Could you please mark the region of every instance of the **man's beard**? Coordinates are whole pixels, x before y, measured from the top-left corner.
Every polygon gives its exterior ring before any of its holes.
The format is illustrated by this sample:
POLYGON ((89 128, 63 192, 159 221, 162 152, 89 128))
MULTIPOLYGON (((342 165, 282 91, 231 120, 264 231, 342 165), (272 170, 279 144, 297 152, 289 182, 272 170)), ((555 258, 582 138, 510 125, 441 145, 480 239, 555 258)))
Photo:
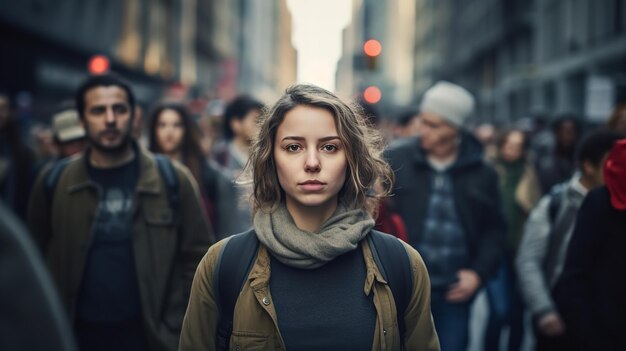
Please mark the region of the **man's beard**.
POLYGON ((120 144, 115 146, 106 146, 101 144, 97 139, 92 137, 88 130, 86 135, 89 142, 91 146, 98 150, 99 152, 107 154, 111 156, 119 155, 126 151, 132 141, 131 129, 129 128, 124 135, 122 140, 120 144))

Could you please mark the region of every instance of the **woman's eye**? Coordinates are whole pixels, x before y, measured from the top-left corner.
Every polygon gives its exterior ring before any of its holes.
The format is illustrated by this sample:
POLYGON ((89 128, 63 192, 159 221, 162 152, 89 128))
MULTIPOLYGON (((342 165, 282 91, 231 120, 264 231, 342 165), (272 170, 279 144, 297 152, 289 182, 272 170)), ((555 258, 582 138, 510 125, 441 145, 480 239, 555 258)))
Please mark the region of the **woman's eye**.
POLYGON ((331 144, 327 144, 322 147, 323 152, 324 151, 329 152, 333 152, 339 149, 338 148, 336 145, 331 144))
POLYGON ((289 144, 291 145, 287 145, 285 149, 290 152, 294 152, 299 150, 300 148, 300 146, 296 144, 289 144))

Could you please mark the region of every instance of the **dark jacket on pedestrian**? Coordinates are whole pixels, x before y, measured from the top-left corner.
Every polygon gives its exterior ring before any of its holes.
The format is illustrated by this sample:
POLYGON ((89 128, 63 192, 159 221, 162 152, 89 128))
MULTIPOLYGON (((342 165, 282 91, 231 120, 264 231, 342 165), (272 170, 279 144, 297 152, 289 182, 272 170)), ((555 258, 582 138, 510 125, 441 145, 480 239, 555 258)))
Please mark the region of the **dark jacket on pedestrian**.
POLYGON ((536 155, 535 165, 537 170, 537 174, 543 194, 548 193, 552 187, 569 179, 576 170, 576 166, 573 152, 565 153, 558 152, 555 145, 551 150, 536 155))
POLYGON ((541 191, 535 170, 532 164, 523 158, 514 162, 507 162, 500 159, 493 163, 494 167, 498 173, 500 181, 500 187, 502 199, 502 205, 507 223, 506 248, 508 254, 514 256, 518 248, 522 235, 524 224, 529 214, 541 197, 541 191))
POLYGON ((0 201, 0 282, 0 309, 3 321, 0 325, 0 349, 28 351, 48 350, 71 351, 76 350, 72 333, 66 316, 64 312, 59 298, 38 251, 30 239, 26 229, 13 213, 0 201), (32 331, 36 327, 36 336, 32 331))
MULTIPOLYGON (((500 206, 500 201, 498 176, 494 169, 485 162, 479 142, 466 132, 461 132, 461 142, 457 159, 450 169, 455 203, 467 241, 469 257, 469 264, 466 268, 476 271, 482 282, 486 281, 497 271, 503 251, 506 227, 500 206)), ((385 156, 395 173, 396 179, 393 197, 393 210, 401 216, 407 227, 410 244, 415 248, 419 244, 425 223, 429 200, 434 186, 434 171, 429 164, 426 153, 421 149, 419 137, 403 139, 392 145, 385 151, 385 156)))
POLYGON ((626 350, 626 211, 614 209, 611 205, 608 188, 604 186, 590 191, 579 210, 575 229, 570 241, 566 260, 561 277, 555 289, 555 298, 557 306, 571 335, 577 338, 583 350, 626 350))
POLYGON ((587 193, 587 189, 580 183, 580 175, 576 174, 569 182, 556 185, 560 189, 544 196, 532 212, 526 224, 516 259, 517 274, 520 282, 520 291, 530 312, 535 318, 539 318, 548 313, 556 312, 556 307, 553 300, 552 291, 562 271, 566 256, 568 244, 574 229, 577 212, 583 200, 587 193), (559 204, 556 208, 555 203, 559 204))
MULTIPOLYGON (((11 128, 11 130, 0 131, 0 198, 24 221, 28 203, 28 199, 35 176, 35 156, 32 150, 25 145, 19 140, 21 134, 18 128, 11 128)), ((9 122, 13 124, 17 122, 9 122)))
MULTIPOLYGON (((161 176, 153 154, 134 145, 139 162, 139 178, 135 189, 132 242, 144 330, 150 350, 175 350, 178 344, 179 334, 188 299, 195 270, 204 253, 215 239, 203 211, 197 185, 189 171, 177 162, 173 162, 178 184, 178 209, 171 209, 167 184, 161 176)), ((42 173, 35 185, 29 206, 29 226, 36 242, 43 252, 47 264, 71 319, 75 316, 77 300, 90 243, 93 223, 99 200, 99 190, 88 174, 89 149, 85 154, 77 157, 66 166, 60 176, 52 199, 48 199, 45 183, 47 171, 42 173)))

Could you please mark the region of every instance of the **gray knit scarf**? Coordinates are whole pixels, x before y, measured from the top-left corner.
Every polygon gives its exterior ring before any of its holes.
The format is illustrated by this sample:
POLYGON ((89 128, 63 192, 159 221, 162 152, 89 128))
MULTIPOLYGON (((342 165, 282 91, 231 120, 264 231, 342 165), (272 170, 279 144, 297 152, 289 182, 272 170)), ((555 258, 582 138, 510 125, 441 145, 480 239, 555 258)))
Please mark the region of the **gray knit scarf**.
POLYGON ((268 214, 258 210, 254 217, 254 228, 259 241, 265 245, 275 258, 287 266, 303 269, 312 269, 320 267, 337 257, 356 248, 358 244, 369 232, 375 222, 367 212, 361 209, 347 209, 344 205, 339 205, 334 213, 321 227, 318 233, 313 233, 301 230, 296 226, 284 203, 283 203, 273 212, 268 214))

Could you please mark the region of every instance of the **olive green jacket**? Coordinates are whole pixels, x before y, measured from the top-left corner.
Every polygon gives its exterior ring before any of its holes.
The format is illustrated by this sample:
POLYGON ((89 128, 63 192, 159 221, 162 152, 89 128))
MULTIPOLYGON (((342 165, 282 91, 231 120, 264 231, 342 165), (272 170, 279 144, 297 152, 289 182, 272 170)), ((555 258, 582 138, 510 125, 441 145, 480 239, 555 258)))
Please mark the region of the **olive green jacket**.
MULTIPOLYGON (((366 239, 362 241, 360 246, 364 253, 366 268, 366 279, 364 283, 364 293, 369 296, 372 292, 377 318, 372 350, 440 350, 439 344, 430 309, 430 283, 426 268, 418 252, 406 244, 404 246, 409 254, 414 276, 414 288, 407 309, 404 314, 406 329, 404 340, 400 340, 395 303, 391 291, 376 264, 366 239)), ((285 350, 285 345, 278 327, 276 314, 269 289, 270 273, 270 259, 267 249, 261 243, 257 257, 236 303, 233 319, 233 330, 230 342, 230 350, 285 350)), ((212 246, 202 260, 195 275, 189 305, 183 323, 179 351, 214 350, 215 346, 219 315, 213 280, 218 258, 228 238, 212 246)))
MULTIPOLYGON (((189 171, 177 162, 173 162, 179 185, 177 219, 171 209, 167 186, 160 173, 153 155, 135 145, 136 154, 139 159, 139 177, 136 187, 134 203, 133 246, 144 327, 150 350, 175 350, 196 267, 209 245, 215 241, 213 233, 203 211, 197 186, 189 171)), ((92 225, 98 207, 99 187, 89 178, 87 166, 88 156, 82 155, 71 161, 63 170, 50 204, 45 185, 47 172, 42 172, 33 189, 29 204, 28 219, 29 228, 36 242, 44 254, 44 258, 70 316, 70 320, 74 319, 75 307, 91 241, 92 225)))

